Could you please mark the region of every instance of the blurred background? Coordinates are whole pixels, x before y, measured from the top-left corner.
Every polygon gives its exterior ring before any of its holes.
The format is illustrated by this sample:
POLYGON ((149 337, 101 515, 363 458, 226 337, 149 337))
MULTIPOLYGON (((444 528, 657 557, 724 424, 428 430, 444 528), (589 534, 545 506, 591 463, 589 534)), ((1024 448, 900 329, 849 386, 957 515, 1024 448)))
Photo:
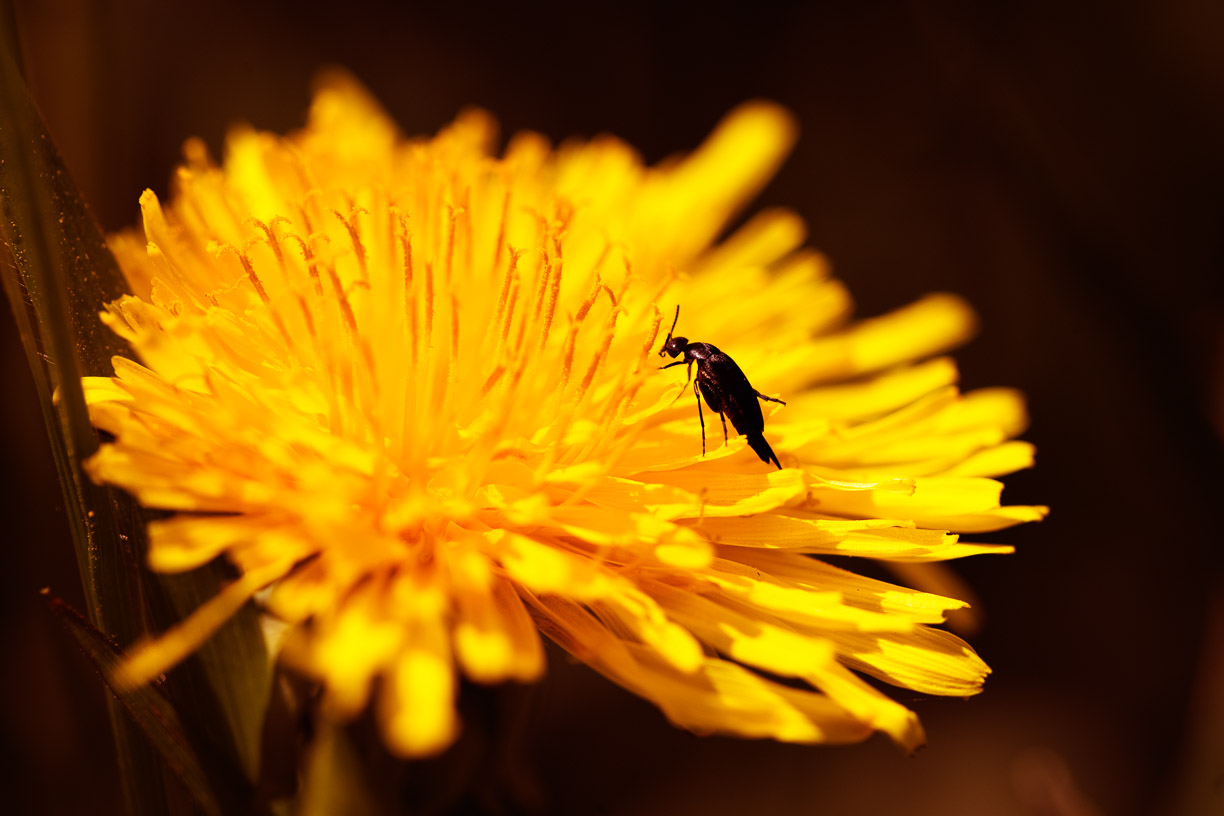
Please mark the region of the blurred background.
MULTIPOLYGON (((329 4, 108 0, 19 0, 16 5, 29 77, 48 126, 95 215, 108 232, 136 223, 141 190, 165 192, 183 140, 197 134, 220 156, 225 127, 238 120, 281 132, 303 123, 311 76, 321 65, 343 64, 366 83, 408 133, 433 133, 466 104, 493 110, 507 134, 530 127, 555 139, 613 131, 653 161, 696 146, 727 110, 747 98, 770 97, 794 111, 803 129, 797 150, 758 203, 796 209, 868 317, 941 289, 964 294, 981 313, 982 333, 958 355, 964 388, 1013 385, 1029 395, 1038 468, 1007 478, 1007 501, 1052 505, 1048 521, 990 536, 1018 547, 1016 555, 957 562, 956 569, 980 597, 984 625, 971 641, 996 672, 971 702, 896 694, 924 720, 930 745, 911 759, 879 736, 858 747, 810 748, 694 736, 672 729, 653 707, 555 655, 516 753, 521 785, 539 792, 548 814, 764 813, 1067 814, 1224 813, 1224 537, 1214 525, 1224 503, 1224 274, 1224 5, 1206 1, 993 4, 916 2, 605 4, 412 4, 358 0, 329 4)), ((0 323, 0 475, 6 561, 0 576, 0 635, 7 655, 0 683, 0 739, 7 789, 28 813, 117 813, 121 803, 100 685, 46 611, 40 587, 77 601, 80 591, 56 476, 27 367, 6 307, 0 323)))

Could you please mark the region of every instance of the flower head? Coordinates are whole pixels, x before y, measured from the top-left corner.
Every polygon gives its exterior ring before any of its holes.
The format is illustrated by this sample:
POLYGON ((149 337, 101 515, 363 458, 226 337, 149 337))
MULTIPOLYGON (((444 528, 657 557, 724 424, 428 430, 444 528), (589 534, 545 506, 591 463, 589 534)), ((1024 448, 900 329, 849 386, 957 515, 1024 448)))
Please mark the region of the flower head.
POLYGON ((322 684, 324 714, 343 720, 374 702, 388 746, 409 757, 442 751, 458 731, 454 702, 458 674, 480 683, 535 680, 545 670, 540 632, 689 729, 799 742, 852 741, 880 729, 908 748, 923 741, 917 718, 857 674, 927 693, 960 696, 976 693, 989 669, 962 640, 935 626, 962 602, 872 580, 812 558, 827 553, 893 561, 936 561, 1009 548, 960 542, 956 533, 986 531, 1041 517, 1044 508, 1000 506, 998 475, 1031 464, 1030 446, 1010 440, 1025 424, 1021 398, 1007 390, 958 394, 952 362, 930 357, 967 336, 973 319, 961 300, 938 295, 879 319, 849 324, 850 300, 818 254, 802 249, 803 224, 790 212, 766 211, 717 243, 731 217, 774 171, 794 138, 789 115, 765 102, 737 108, 695 154, 650 168, 626 144, 608 137, 551 148, 538 134, 517 134, 498 158, 489 116, 468 111, 434 138, 407 140, 355 82, 334 76, 316 94, 305 130, 287 137, 236 129, 219 168, 191 141, 170 203, 142 195, 143 230, 111 241, 134 294, 109 305, 102 318, 131 344, 141 362, 115 357, 115 377, 85 381, 93 421, 116 437, 89 462, 90 473, 176 515, 149 525, 152 569, 186 571, 224 554, 242 576, 175 629, 134 652, 125 679, 141 683, 180 659, 256 592, 269 612, 291 624, 282 658, 322 684), (682 366, 661 372, 657 355, 677 303, 686 336, 714 343, 733 356, 758 390, 788 403, 763 402, 766 434, 783 468, 763 463, 736 433, 724 443, 708 410, 706 454, 682 366))

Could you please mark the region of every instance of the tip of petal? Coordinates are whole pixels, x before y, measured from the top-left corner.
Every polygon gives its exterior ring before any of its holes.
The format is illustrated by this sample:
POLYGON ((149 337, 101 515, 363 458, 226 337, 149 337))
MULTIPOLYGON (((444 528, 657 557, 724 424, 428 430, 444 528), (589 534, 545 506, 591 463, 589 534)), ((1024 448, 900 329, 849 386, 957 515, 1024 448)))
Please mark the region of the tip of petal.
POLYGON ((165 670, 166 666, 161 654, 156 648, 151 648, 152 644, 146 642, 135 647, 125 658, 111 669, 107 678, 109 684, 118 693, 131 691, 147 684, 165 670))
POLYGON ((773 101, 764 99, 754 99, 740 104, 725 116, 718 126, 718 132, 743 138, 754 137, 758 139, 768 138, 776 144, 782 153, 788 152, 798 138, 799 127, 797 119, 788 109, 773 101))

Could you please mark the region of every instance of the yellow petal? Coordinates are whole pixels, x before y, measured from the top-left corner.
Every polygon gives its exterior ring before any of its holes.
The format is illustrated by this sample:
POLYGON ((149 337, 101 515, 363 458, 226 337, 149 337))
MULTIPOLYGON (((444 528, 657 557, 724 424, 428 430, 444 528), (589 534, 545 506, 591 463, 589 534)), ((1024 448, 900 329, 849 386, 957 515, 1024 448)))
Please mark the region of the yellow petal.
POLYGON ((969 696, 980 692, 983 683, 990 670, 965 642, 943 630, 923 628, 903 638, 887 634, 870 635, 841 632, 829 635, 838 646, 845 664, 891 684, 930 694, 946 696, 969 696))
POLYGON ((702 262, 703 266, 734 269, 766 266, 800 247, 806 235, 806 227, 801 218, 791 211, 783 209, 769 209, 755 215, 714 250, 706 254, 702 262))
POLYGON ((558 598, 527 598, 541 618, 541 625, 559 645, 622 685, 656 703, 673 723, 700 733, 727 733, 745 737, 766 737, 799 743, 860 741, 870 733, 869 728, 823 695, 782 685, 722 659, 705 657, 698 672, 682 673, 660 659, 652 648, 619 639, 576 605, 558 598))
POLYGON ((909 618, 852 605, 846 602, 841 593, 816 591, 792 581, 721 559, 705 577, 717 589, 713 591, 702 589, 702 593, 723 607, 748 615, 764 624, 776 625, 801 634, 806 638, 822 642, 828 633, 843 630, 869 632, 906 632, 914 630, 914 622, 909 618))
POLYGON ((293 529, 283 521, 251 515, 225 517, 180 515, 173 518, 149 523, 149 566, 156 571, 170 573, 185 571, 201 566, 227 550, 245 550, 244 560, 253 559, 267 561, 272 554, 294 561, 300 561, 317 551, 317 546, 295 535, 293 529))
POLYGON ((132 689, 149 682, 187 657, 232 616, 258 591, 284 574, 293 564, 283 562, 269 564, 261 569, 252 570, 228 585, 219 593, 196 609, 190 616, 155 639, 137 644, 130 649, 125 659, 115 670, 112 681, 118 689, 132 689))
POLYGON ((721 472, 711 467, 639 475, 642 480, 677 487, 700 498, 700 511, 685 514, 689 517, 718 517, 750 515, 775 509, 804 496, 807 490, 804 475, 798 470, 767 470, 763 472, 721 472))
POLYGON ((980 451, 948 468, 942 475, 973 477, 995 477, 1032 467, 1035 456, 1035 447, 1029 442, 1011 441, 1004 444, 980 451))
POLYGON ((1035 506, 1000 506, 1002 483, 988 479, 953 477, 933 477, 915 480, 914 490, 909 493, 888 490, 842 491, 821 487, 813 487, 810 494, 815 506, 824 512, 847 516, 912 518, 921 527, 962 532, 983 532, 1000 529, 1024 522, 1040 520, 1048 513, 1047 508, 1035 506))
POLYGON ((421 621, 412 632, 404 650, 392 666, 379 699, 380 711, 379 722, 388 746, 395 754, 408 758, 421 758, 436 755, 450 745, 458 733, 459 726, 454 707, 455 680, 451 659, 442 628, 435 622, 421 621))
POLYGON ((976 324, 973 312, 963 300, 951 295, 932 295, 884 316, 862 321, 844 331, 779 354, 776 365, 788 368, 799 364, 786 358, 807 359, 808 382, 819 383, 876 372, 894 365, 918 360, 944 351, 964 341, 974 332, 976 324))
POLYGON ((739 662, 783 676, 806 677, 819 666, 833 662, 835 655, 832 643, 823 638, 803 637, 786 628, 768 623, 759 616, 745 615, 725 605, 720 605, 698 595, 674 590, 664 593, 660 590, 668 612, 720 652, 739 662))
POLYGON ((796 134, 795 122, 789 113, 775 104, 760 101, 741 105, 726 116, 701 147, 668 174, 654 209, 643 213, 644 226, 653 221, 656 228, 679 231, 683 228, 683 243, 694 248, 708 243, 729 217, 770 178, 793 144, 796 134), (710 213, 706 219, 693 218, 694 213, 710 213))
POLYGON ((509 582, 494 575, 485 557, 473 552, 453 564, 455 572, 455 594, 459 614, 454 629, 454 644, 456 656, 466 675, 477 682, 494 683, 510 679, 528 681, 537 678, 544 670, 544 656, 539 637, 529 616, 509 582))
POLYGON ((644 665, 632 679, 610 673, 611 677, 655 702, 673 723, 698 733, 721 733, 750 738, 769 737, 783 742, 832 744, 861 741, 870 734, 870 725, 852 716, 843 708, 824 695, 789 687, 762 677, 729 661, 707 658, 700 672, 687 676, 679 683, 668 684, 663 670, 652 667, 648 655, 643 654, 641 660, 644 665))
POLYGON ((500 530, 489 531, 486 536, 495 549, 500 563, 510 578, 537 593, 562 593, 573 597, 592 599, 606 596, 622 591, 621 581, 594 561, 521 535, 500 530))
POLYGON ((342 606, 317 620, 308 637, 291 637, 285 647, 285 657, 288 663, 322 680, 325 688, 324 705, 327 714, 334 719, 348 720, 359 714, 366 706, 375 678, 385 670, 404 646, 406 634, 399 621, 386 615, 381 608, 382 588, 367 584, 348 594, 342 606))
POLYGON ((959 543, 958 537, 942 531, 916 529, 899 520, 876 519, 852 521, 796 517, 778 514, 763 514, 758 516, 706 519, 700 528, 715 542, 727 546, 744 546, 783 549, 812 554, 850 555, 902 562, 948 560, 978 554, 1007 552, 1011 549, 1001 545, 959 543))
MULTIPOLYGON (((839 592, 848 605, 885 612, 918 623, 933 624, 942 622, 946 612, 964 607, 965 603, 959 600, 912 590, 852 573, 814 559, 790 552, 754 549, 742 551, 738 560, 741 570, 759 569, 776 578, 789 580, 797 585, 825 592, 839 592)), ((733 569, 729 563, 726 568, 733 569)))
POLYGON ((654 599, 645 593, 637 591, 627 591, 608 597, 594 606, 597 614, 615 621, 629 633, 653 649, 659 657, 680 672, 689 673, 697 670, 704 658, 701 645, 688 630, 672 622, 664 611, 654 599))
POLYGON ((809 680, 828 695, 836 703, 877 730, 885 732, 901 746, 912 752, 925 743, 925 733, 915 714, 878 691, 845 668, 835 665, 819 667, 809 680))
POLYGON ((924 396, 956 383, 958 376, 956 365, 950 358, 940 357, 910 366, 892 369, 876 375, 844 384, 818 386, 790 400, 790 417, 821 417, 832 420, 861 420, 874 418, 889 413, 905 406, 924 396))

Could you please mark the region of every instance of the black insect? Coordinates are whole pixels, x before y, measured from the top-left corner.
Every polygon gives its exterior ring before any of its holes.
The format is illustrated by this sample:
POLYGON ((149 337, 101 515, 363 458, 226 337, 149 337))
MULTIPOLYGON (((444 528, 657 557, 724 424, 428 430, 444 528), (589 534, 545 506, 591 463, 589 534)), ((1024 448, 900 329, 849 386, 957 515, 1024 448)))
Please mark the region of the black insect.
POLYGON ((666 341, 659 353, 674 358, 683 354, 683 358, 660 368, 664 369, 684 364, 688 366, 688 380, 692 381, 692 366, 695 361, 698 365, 696 381, 692 384, 697 401, 702 432, 702 449, 705 456, 704 418, 701 407, 701 399, 722 418, 725 443, 727 439, 726 420, 729 416, 734 427, 742 435, 761 460, 781 468, 777 457, 763 436, 764 419, 757 398, 783 404, 782 400, 766 396, 755 390, 737 364, 727 355, 711 344, 699 342, 688 342, 685 337, 672 337, 680 313, 677 305, 676 315, 666 341))

